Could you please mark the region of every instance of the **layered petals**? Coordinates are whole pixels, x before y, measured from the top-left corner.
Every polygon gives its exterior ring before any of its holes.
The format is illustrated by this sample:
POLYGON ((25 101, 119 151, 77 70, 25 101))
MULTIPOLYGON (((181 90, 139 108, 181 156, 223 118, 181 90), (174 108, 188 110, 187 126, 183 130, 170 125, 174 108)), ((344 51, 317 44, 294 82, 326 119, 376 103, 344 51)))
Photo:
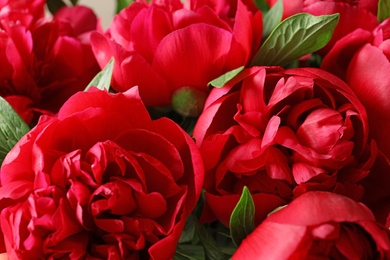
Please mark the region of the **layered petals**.
POLYGON ((206 173, 204 185, 206 198, 202 219, 206 221, 218 220, 227 225, 231 213, 234 207, 226 207, 222 209, 221 205, 230 205, 230 201, 237 201, 244 187, 249 188, 257 206, 255 223, 260 223, 272 209, 287 203, 307 192, 315 190, 324 190, 343 194, 356 200, 363 200, 364 189, 360 183, 368 175, 377 155, 377 148, 374 141, 370 140, 367 114, 365 109, 348 85, 336 77, 322 70, 310 68, 285 70, 275 67, 254 67, 243 71, 234 79, 221 89, 212 90, 206 107, 198 120, 194 130, 194 137, 204 158, 206 173))
POLYGON ((389 117, 390 113, 390 104, 387 97, 390 93, 388 87, 390 83, 389 74, 390 70, 389 55, 390 50, 389 45, 389 39, 390 19, 384 21, 373 30, 356 30, 339 40, 331 50, 324 58, 322 68, 339 76, 349 85, 364 106, 367 112, 369 132, 370 138, 375 140, 380 151, 380 159, 376 160, 375 167, 377 172, 373 176, 377 175, 382 177, 370 178, 363 184, 369 192, 366 193, 366 201, 381 222, 385 223, 388 213, 389 206, 388 199, 388 193, 384 187, 390 185, 390 180, 387 173, 389 168, 390 148, 389 150, 390 140, 387 133, 390 131, 389 117), (379 183, 373 180, 379 178, 381 183, 379 183))
POLYGON ((260 12, 249 7, 240 1, 234 1, 228 4, 231 10, 227 12, 220 10, 218 4, 205 1, 191 2, 188 6, 175 1, 153 1, 149 4, 142 1, 137 1, 120 12, 114 19, 113 23, 104 35, 93 35, 92 42, 94 53, 101 67, 105 66, 111 57, 115 57, 116 62, 112 84, 114 89, 118 91, 124 91, 135 86, 139 87, 141 97, 147 106, 170 106, 174 92, 182 88, 193 88, 209 94, 208 82, 228 71, 247 64, 258 49, 261 41, 262 20, 260 12))
POLYGON ((1 14, 20 12, 16 18, 12 15, 2 18, 3 27, 1 32, 0 57, 2 68, 0 75, 0 95, 6 98, 11 96, 29 100, 29 105, 15 108, 27 123, 34 125, 39 115, 56 113, 60 107, 72 94, 85 88, 90 81, 99 70, 98 65, 93 55, 90 45, 89 36, 91 32, 99 29, 97 17, 89 8, 82 6, 61 9, 51 20, 45 20, 43 16, 36 20, 31 17, 27 18, 32 13, 39 14, 37 7, 41 4, 43 14, 44 1, 31 1, 31 6, 27 8, 27 1, 15 1, 20 3, 14 5, 9 3, 1 8, 1 14), (21 22, 23 14, 30 22, 21 22), (28 13, 29 8, 33 8, 36 12, 28 13))
POLYGON ((57 258, 65 257, 74 258, 138 258, 147 256, 153 259, 170 259, 174 256, 176 247, 187 218, 192 211, 200 196, 204 172, 202 159, 194 142, 177 124, 168 119, 151 120, 135 88, 115 95, 92 88, 89 92, 81 92, 71 97, 60 110, 56 116, 46 116, 41 118, 36 127, 19 142, 4 160, 0 173, 1 181, 0 193, 1 225, 6 251, 10 257, 57 258))
POLYGON ((317 258, 321 257, 332 258, 367 258, 388 259, 390 251, 389 232, 376 222, 374 216, 366 206, 343 196, 327 192, 310 192, 301 196, 282 209, 272 214, 245 239, 234 254, 232 259, 259 259, 317 258))

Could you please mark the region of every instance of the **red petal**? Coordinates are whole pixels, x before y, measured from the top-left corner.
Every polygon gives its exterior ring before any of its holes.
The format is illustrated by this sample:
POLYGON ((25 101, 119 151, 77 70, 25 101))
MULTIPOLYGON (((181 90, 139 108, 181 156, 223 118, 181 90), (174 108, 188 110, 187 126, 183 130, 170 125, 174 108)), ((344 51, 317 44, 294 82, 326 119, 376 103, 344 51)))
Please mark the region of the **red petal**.
POLYGON ((345 79, 348 66, 353 56, 364 44, 372 41, 373 37, 372 33, 359 28, 356 30, 337 41, 331 50, 327 54, 323 59, 321 64, 321 68, 343 79, 345 79))
POLYGON ((171 104, 172 94, 172 90, 167 83, 143 57, 137 53, 129 53, 127 57, 123 61, 121 64, 121 74, 123 75, 124 85, 120 86, 122 88, 130 88, 136 86, 138 86, 139 91, 144 103, 149 106, 166 106, 171 104))
POLYGON ((367 111, 370 128, 370 133, 377 142, 380 149, 390 158, 390 135, 388 134, 390 131, 390 101, 388 97, 390 96, 390 73, 390 64, 387 58, 379 48, 367 44, 356 54, 350 64, 347 74, 347 81, 353 90, 359 98, 365 107, 367 111))
POLYGON ((170 14, 158 5, 152 5, 148 8, 145 8, 140 10, 133 18, 131 25, 129 29, 130 33, 131 50, 133 50, 140 54, 150 63, 154 60, 153 59, 154 53, 158 46, 161 40, 173 30, 173 26, 171 20, 170 14))
POLYGON ((312 112, 307 116, 305 120, 300 126, 297 131, 297 137, 301 143, 309 147, 314 149, 316 152, 326 154, 330 153, 333 148, 338 142, 341 138, 342 134, 341 129, 343 125, 343 119, 341 115, 336 111, 332 109, 326 108, 317 109, 312 112))
POLYGON ((120 45, 97 32, 93 32, 91 35, 91 46, 94 53, 96 59, 101 68, 104 68, 108 63, 113 56, 114 58, 114 62, 113 79, 112 83, 114 88, 118 91, 126 91, 131 86, 127 86, 124 81, 121 66, 122 61, 132 52, 127 51, 120 45))
POLYGON ((0 187, 0 199, 5 199, 9 198, 15 200, 17 200, 23 197, 30 192, 32 192, 34 187, 34 184, 35 183, 21 180, 19 181, 14 181, 0 187))
POLYGON ((137 88, 133 88, 125 92, 112 95, 104 91, 96 90, 92 90, 88 92, 79 92, 74 95, 63 105, 58 114, 58 118, 62 120, 75 114, 79 114, 83 113, 87 115, 92 114, 92 110, 97 111, 103 109, 106 111, 110 111, 110 113, 106 112, 100 114, 106 115, 117 114, 119 118, 123 118, 134 126, 143 128, 150 120, 149 115, 137 92, 137 88))
POLYGON ((185 168, 182 176, 178 183, 187 185, 188 190, 186 200, 186 205, 188 212, 192 211, 199 198, 201 191, 204 178, 204 165, 199 151, 191 137, 181 129, 179 125, 166 118, 162 118, 155 121, 150 126, 154 131, 158 132, 173 144, 178 150, 181 156, 181 159, 185 168))
POLYGON ((370 210, 364 205, 346 197, 337 194, 325 192, 309 192, 301 195, 290 203, 289 206, 269 216, 267 221, 285 224, 308 226, 317 225, 328 222, 353 222, 365 220, 376 221, 370 210))
MULTIPOLYGON (((232 36, 230 32, 207 24, 195 24, 185 28, 172 32, 163 39, 157 49, 154 57, 153 66, 167 81, 172 90, 187 86, 195 87, 203 90, 207 90, 207 83, 221 75, 224 71, 225 64, 228 58, 232 36)), ((243 64, 237 64, 238 67, 243 64)))
POLYGON ((306 226, 301 226, 289 225, 271 222, 267 222, 266 224, 262 224, 253 231, 249 236, 244 239, 239 247, 234 254, 232 258, 234 260, 249 259, 247 260, 260 259, 287 259, 295 252, 302 240, 304 240, 306 232, 306 226))
POLYGON ((146 218, 150 218, 152 219, 157 218, 164 214, 167 210, 167 203, 163 197, 162 196, 162 195, 156 192, 154 192, 147 194, 141 193, 137 194, 137 192, 135 195, 138 206, 135 212, 137 214, 141 214, 139 215, 146 218))
POLYGON ((54 20, 69 23, 72 27, 74 35, 80 35, 84 33, 89 31, 93 31, 97 29, 98 20, 92 9, 86 6, 77 5, 72 8, 62 8, 57 12, 55 14, 53 18, 54 20))

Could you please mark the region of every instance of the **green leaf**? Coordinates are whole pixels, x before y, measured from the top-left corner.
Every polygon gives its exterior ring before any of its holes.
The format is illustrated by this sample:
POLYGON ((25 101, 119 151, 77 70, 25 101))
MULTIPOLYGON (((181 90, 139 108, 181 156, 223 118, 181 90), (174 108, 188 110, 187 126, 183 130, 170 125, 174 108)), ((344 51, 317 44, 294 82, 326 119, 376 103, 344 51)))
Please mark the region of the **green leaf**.
POLYGON ((390 17, 390 0, 380 0, 378 3, 378 10, 377 17, 379 22, 383 22, 385 20, 390 17))
POLYGON ((283 0, 278 0, 269 11, 264 14, 263 19, 263 39, 266 39, 278 24, 281 22, 283 14, 283 0))
POLYGON ((205 258, 205 256, 203 248, 199 245, 181 245, 179 244, 176 249, 176 254, 173 259, 176 260, 204 260, 205 258))
POLYGON ((192 241, 194 237, 195 233, 195 228, 194 217, 195 216, 191 215, 187 218, 185 226, 179 240, 179 243, 187 243, 192 241))
POLYGON ((208 85, 212 85, 214 87, 219 88, 223 87, 226 83, 232 79, 241 72, 244 68, 244 66, 240 66, 242 67, 239 67, 230 71, 229 71, 215 79, 209 82, 208 85))
POLYGON ((266 1, 264 0, 254 0, 254 1, 256 5, 259 9, 260 10, 263 12, 267 12, 270 8, 270 7, 266 1))
POLYGON ((116 11, 116 13, 118 13, 123 9, 130 5, 134 0, 117 0, 116 11))
POLYGON ((245 186, 243 189, 241 197, 235 208, 232 213, 230 219, 230 223, 229 223, 231 235, 234 243, 238 246, 244 238, 254 230, 254 217, 255 209, 253 200, 249 189, 245 186))
POLYGON ((47 7, 50 12, 50 13, 54 14, 55 13, 61 8, 65 6, 66 6, 65 2, 60 0, 47 0, 46 3, 47 7))
POLYGON ((198 222, 196 218, 194 218, 195 228, 197 234, 203 247, 205 255, 205 259, 212 260, 225 260, 230 258, 230 255, 227 254, 223 252, 211 235, 207 232, 206 228, 198 222))
POLYGON ((0 96, 0 163, 2 163, 5 157, 8 153, 21 138, 23 136, 30 130, 28 126, 19 116, 7 101, 0 96))
POLYGON ((255 56, 252 62, 252 65, 276 65, 283 66, 307 54, 313 53, 326 45, 329 41, 338 22, 339 14, 316 16, 306 13, 301 13, 290 17, 281 22, 272 32, 263 44, 255 56))
POLYGON ((111 82, 114 64, 114 58, 111 58, 110 60, 102 71, 98 73, 88 85, 85 90, 86 91, 91 87, 96 87, 101 90, 107 89, 105 90, 109 91, 111 82))

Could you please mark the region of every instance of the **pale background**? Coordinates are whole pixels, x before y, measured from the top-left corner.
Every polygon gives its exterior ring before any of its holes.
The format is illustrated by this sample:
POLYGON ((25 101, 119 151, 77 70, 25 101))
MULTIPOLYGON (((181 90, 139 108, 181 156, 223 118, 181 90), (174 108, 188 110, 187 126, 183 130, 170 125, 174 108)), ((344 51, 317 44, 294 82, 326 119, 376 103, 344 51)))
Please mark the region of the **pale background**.
POLYGON ((116 1, 114 0, 81 0, 77 3, 79 4, 86 5, 92 8, 95 12, 97 16, 101 18, 103 29, 107 29, 110 24, 115 13, 116 1))

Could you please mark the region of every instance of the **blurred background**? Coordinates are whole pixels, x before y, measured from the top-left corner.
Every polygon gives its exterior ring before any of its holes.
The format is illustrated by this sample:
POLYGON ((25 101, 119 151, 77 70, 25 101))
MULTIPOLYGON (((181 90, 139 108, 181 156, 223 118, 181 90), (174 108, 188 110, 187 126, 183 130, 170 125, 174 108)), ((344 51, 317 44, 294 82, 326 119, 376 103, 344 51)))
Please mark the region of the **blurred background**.
POLYGON ((80 0, 79 3, 81 5, 86 5, 90 7, 94 10, 97 15, 97 16, 101 18, 103 29, 107 29, 111 22, 115 12, 116 5, 116 1, 114 0, 80 0))

